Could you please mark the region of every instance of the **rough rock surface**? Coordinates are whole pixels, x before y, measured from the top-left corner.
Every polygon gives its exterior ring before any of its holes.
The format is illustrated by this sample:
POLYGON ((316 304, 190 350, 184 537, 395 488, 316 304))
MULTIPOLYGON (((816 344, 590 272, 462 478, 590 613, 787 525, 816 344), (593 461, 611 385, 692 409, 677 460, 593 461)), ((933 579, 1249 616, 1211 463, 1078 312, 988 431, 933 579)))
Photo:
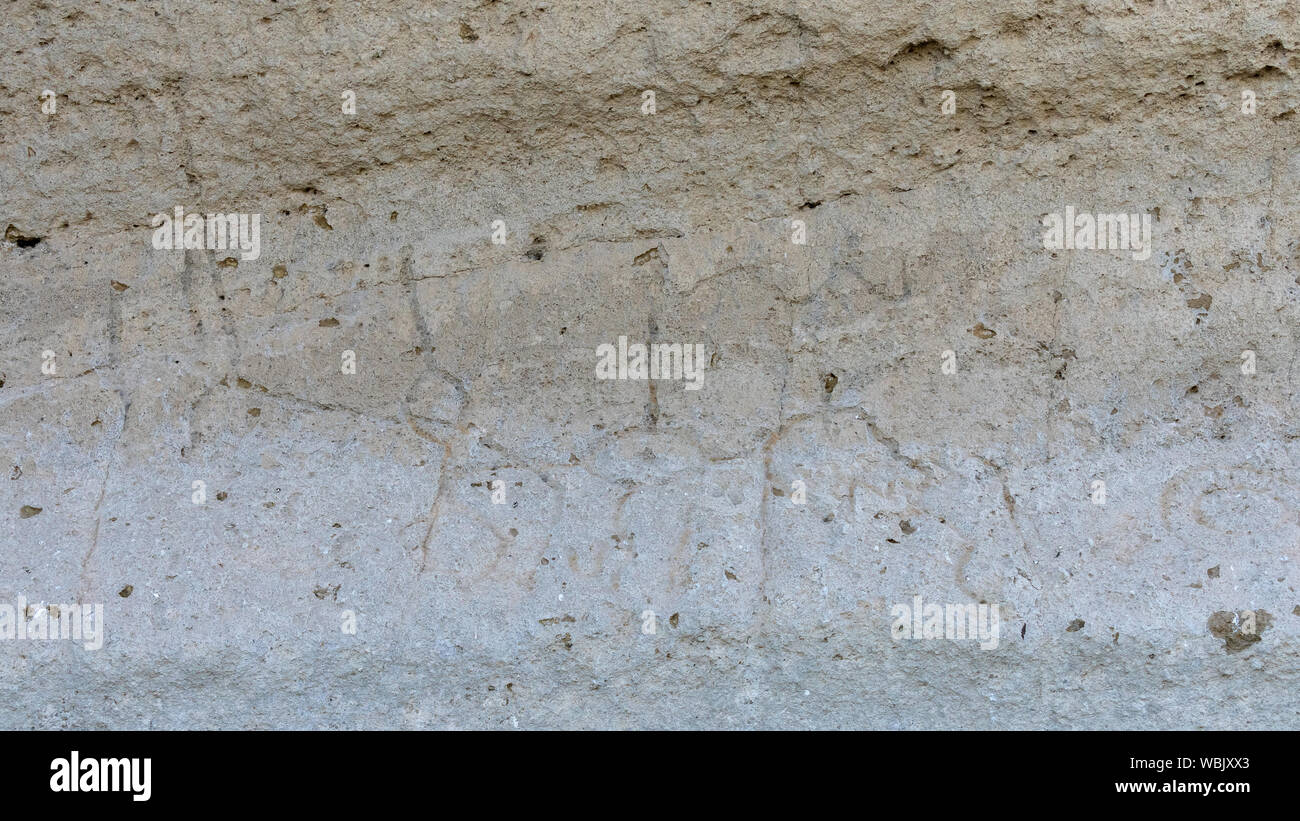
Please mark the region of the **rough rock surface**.
POLYGON ((0 31, 3 243, 0 253, 0 602, 103 603, 107 638, 97 651, 73 641, 0 640, 1 726, 13 728, 459 727, 1298 728, 1300 504, 1296 345, 1300 324, 1300 8, 1284 1, 693 2, 162 2, 18 0, 0 31), (620 338, 705 345, 703 383, 597 379, 598 347, 620 338), (152 216, 187 211, 261 214, 260 255, 153 248, 152 216), (1043 218, 1066 209, 1151 215, 1153 252, 1045 248, 1043 218), (999 645, 895 637, 892 607, 925 602, 996 604, 1002 617, 999 645))

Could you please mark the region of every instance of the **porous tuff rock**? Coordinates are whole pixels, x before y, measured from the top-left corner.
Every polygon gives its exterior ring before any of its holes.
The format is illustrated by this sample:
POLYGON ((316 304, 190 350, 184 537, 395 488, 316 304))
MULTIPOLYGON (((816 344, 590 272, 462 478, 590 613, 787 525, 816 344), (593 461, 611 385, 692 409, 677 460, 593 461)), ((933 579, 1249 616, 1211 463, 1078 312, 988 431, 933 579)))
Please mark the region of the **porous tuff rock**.
POLYGON ((956 1, 952 2, 432 2, 19 2, 8 4, 0 39, 4 246, 0 250, 0 601, 105 603, 108 639, 99 651, 65 641, 0 641, 3 727, 691 727, 1188 728, 1297 727, 1298 536, 1296 348, 1300 301, 1300 180, 1295 3, 956 1), (150 218, 179 204, 191 211, 261 213, 260 256, 152 248, 150 218), (595 379, 596 349, 621 337, 706 345, 704 385, 595 379), (1065 209, 1151 214, 1154 253, 1044 249, 1042 217, 1065 209), (999 605, 1000 644, 891 638, 892 606, 925 601, 999 605), (1239 637, 1240 612, 1271 612, 1257 641, 1239 637), (805 222, 807 245, 791 243, 794 219, 805 222), (343 351, 355 352, 356 374, 340 373, 343 351))

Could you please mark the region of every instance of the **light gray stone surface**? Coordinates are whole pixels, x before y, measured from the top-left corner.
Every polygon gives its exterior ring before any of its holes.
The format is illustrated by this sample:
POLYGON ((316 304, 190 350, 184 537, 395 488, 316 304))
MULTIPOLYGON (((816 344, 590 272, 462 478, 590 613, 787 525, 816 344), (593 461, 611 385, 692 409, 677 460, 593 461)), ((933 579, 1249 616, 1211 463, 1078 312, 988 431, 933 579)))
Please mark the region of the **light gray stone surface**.
POLYGON ((1290 2, 685 2, 67 2, 18 0, 0 31, 0 221, 14 227, 0 253, 0 601, 104 603, 107 639, 97 651, 72 641, 0 640, 0 725, 9 728, 1257 728, 1298 727, 1300 504, 1296 347, 1300 321, 1300 9, 1290 2), (260 256, 153 249, 150 217, 179 205, 191 211, 261 213, 260 256), (704 344, 709 363, 698 391, 677 381, 597 380, 597 347, 619 338, 704 344), (1044 249, 1042 217, 1065 210, 1152 214, 1154 252, 1044 249), (996 650, 967 641, 894 639, 891 607, 924 601, 997 604, 1003 622, 996 650), (1233 614, 1256 612, 1257 632, 1243 638, 1233 614), (806 223, 807 245, 792 243, 793 219, 806 223))

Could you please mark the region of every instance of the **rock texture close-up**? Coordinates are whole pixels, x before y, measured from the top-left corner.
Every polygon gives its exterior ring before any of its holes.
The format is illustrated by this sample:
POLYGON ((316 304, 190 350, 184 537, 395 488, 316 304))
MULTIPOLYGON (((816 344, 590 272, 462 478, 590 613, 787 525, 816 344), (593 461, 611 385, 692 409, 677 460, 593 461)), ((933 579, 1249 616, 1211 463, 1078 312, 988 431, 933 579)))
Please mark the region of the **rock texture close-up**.
POLYGON ((0 686, 3 728, 570 728, 1171 729, 1300 728, 1300 414, 1296 410, 1300 322, 1300 7, 1290 1, 1126 0, 789 1, 163 2, 20 0, 6 5, 0 52, 0 686), (990 614, 976 637, 929 625, 931 606, 990 614), (54 637, 75 607, 102 615, 98 640, 54 637), (639 346, 654 346, 655 379, 640 372, 639 346))

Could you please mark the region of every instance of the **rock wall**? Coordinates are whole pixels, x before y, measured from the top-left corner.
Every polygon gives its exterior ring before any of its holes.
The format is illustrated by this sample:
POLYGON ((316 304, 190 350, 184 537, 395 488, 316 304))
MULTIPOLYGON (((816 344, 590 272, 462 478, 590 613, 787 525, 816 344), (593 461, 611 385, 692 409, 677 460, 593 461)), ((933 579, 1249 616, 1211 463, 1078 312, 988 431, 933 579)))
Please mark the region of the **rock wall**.
POLYGON ((0 682, 4 728, 1299 728, 1300 536, 1296 346, 1300 323, 1300 11, 1293 3, 1120 0, 620 2, 18 2, 0 32, 4 242, 0 263, 0 682), (72 604, 103 615, 99 638, 34 640, 42 624, 71 624, 72 604), (208 214, 245 215, 244 246, 218 235, 208 214), (641 379, 637 345, 656 345, 665 372, 641 379), (974 611, 976 636, 954 632, 974 611))

